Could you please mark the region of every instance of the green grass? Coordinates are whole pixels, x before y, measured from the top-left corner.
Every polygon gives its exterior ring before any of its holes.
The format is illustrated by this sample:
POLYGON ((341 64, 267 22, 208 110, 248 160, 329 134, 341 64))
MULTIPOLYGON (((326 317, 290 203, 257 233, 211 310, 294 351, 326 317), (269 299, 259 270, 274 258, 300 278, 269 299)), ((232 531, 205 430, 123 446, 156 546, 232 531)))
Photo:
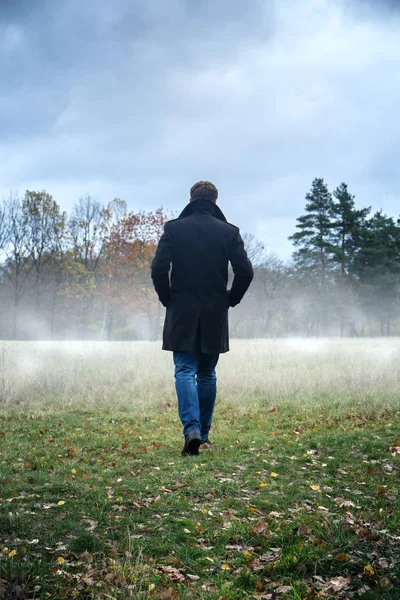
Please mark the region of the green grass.
POLYGON ((202 599, 285 598, 293 600, 363 598, 399 599, 400 593, 400 560, 399 455, 393 456, 389 449, 399 437, 400 414, 395 409, 361 415, 344 408, 340 411, 284 406, 275 408, 261 405, 242 414, 228 405, 217 407, 213 437, 215 445, 197 457, 181 457, 180 425, 173 408, 146 418, 127 413, 121 415, 80 411, 57 413, 3 412, 0 417, 0 599, 23 598, 159 598, 202 599))

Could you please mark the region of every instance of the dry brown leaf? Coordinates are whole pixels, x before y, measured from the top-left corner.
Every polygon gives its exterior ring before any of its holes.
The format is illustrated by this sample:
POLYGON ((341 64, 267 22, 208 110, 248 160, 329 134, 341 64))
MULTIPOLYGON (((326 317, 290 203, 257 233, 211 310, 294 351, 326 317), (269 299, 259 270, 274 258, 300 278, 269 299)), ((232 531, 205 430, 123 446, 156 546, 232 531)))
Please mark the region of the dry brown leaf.
POLYGON ((255 514, 262 515, 263 513, 254 507, 250 507, 250 511, 255 514))
POLYGON ((378 566, 382 569, 388 569, 390 565, 388 560, 384 558, 377 560, 376 565, 378 566))
POLYGON ((347 562, 349 559, 350 558, 348 554, 343 553, 339 553, 334 556, 335 561, 336 560, 342 562, 347 562))
POLYGON ((179 600, 180 596, 180 595, 179 591, 171 587, 166 588, 154 590, 153 589, 152 596, 156 591, 156 597, 160 600, 179 600))
POLYGON ((159 570, 166 574, 172 581, 177 582, 183 583, 185 581, 185 577, 180 570, 174 567, 167 565, 169 566, 162 566, 158 567, 158 571, 159 570))
POLYGON ((270 533, 269 528, 268 530, 268 525, 261 517, 253 527, 250 532, 251 535, 269 535, 270 533))

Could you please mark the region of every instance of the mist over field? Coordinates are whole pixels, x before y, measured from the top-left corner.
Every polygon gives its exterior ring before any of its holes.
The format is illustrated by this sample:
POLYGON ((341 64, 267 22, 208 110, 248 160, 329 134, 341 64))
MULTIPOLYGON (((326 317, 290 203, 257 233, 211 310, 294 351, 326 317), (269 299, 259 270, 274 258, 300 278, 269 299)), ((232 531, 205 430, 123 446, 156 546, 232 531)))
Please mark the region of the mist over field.
MULTIPOLYGON (((260 404, 268 407, 287 405, 295 411, 305 407, 337 410, 345 407, 362 413, 375 412, 397 406, 400 376, 400 338, 382 339, 346 340, 289 338, 285 340, 232 340, 232 352, 221 356, 218 371, 219 402, 244 410, 260 404)), ((0 346, 0 396, 3 407, 54 410, 70 409, 95 410, 115 412, 122 411, 145 414, 167 410, 176 404, 172 372, 172 358, 170 353, 161 353, 158 342, 2 342, 0 346)))

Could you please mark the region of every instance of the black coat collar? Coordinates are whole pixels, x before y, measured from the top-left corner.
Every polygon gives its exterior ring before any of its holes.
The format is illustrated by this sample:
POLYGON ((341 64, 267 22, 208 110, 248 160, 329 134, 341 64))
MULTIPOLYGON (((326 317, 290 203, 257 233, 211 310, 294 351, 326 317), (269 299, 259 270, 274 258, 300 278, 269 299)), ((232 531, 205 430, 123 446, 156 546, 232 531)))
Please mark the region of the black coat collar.
POLYGON ((197 201, 190 202, 184 209, 178 218, 184 218, 189 216, 193 214, 193 213, 210 214, 214 217, 222 221, 227 221, 225 216, 216 204, 210 201, 206 200, 195 200, 197 201))

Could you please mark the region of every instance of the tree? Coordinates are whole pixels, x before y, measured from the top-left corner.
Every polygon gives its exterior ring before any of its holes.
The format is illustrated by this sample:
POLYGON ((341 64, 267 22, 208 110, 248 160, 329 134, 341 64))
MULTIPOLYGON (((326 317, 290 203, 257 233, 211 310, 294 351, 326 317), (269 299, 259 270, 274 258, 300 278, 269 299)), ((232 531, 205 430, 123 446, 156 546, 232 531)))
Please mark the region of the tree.
POLYGON ((18 332, 19 308, 23 294, 25 290, 25 283, 33 267, 31 252, 28 242, 28 224, 21 200, 18 196, 11 193, 4 203, 3 214, 3 252, 5 257, 5 261, 1 267, 4 274, 7 279, 12 292, 12 338, 17 340, 18 332))
POLYGON ((103 206, 89 195, 80 199, 73 207, 72 214, 68 224, 69 235, 72 242, 72 249, 75 260, 81 264, 88 273, 88 277, 79 276, 80 286, 86 281, 88 285, 87 293, 79 294, 80 302, 80 335, 85 336, 90 312, 93 312, 96 286, 96 275, 101 276, 97 271, 104 248, 112 219, 112 214, 109 208, 103 206))
POLYGON ((349 193, 347 184, 343 183, 333 192, 334 199, 333 205, 332 250, 333 262, 339 266, 339 270, 333 295, 336 300, 336 306, 340 324, 340 336, 343 337, 346 321, 352 335, 356 333, 356 327, 354 321, 354 303, 357 299, 356 288, 350 274, 351 268, 358 249, 360 236, 365 226, 365 221, 370 211, 370 207, 359 210, 355 208, 354 196, 349 193))
POLYGON ((1 258, 1 254, 4 249, 4 248, 6 241, 7 234, 6 217, 7 219, 6 212, 6 206, 4 200, 1 206, 0 204, 0 260, 1 258))
POLYGON ((349 193, 347 184, 343 183, 332 193, 335 199, 333 203, 332 213, 333 221, 333 226, 331 230, 332 238, 332 245, 331 250, 334 261, 339 264, 339 269, 340 277, 347 277, 356 252, 358 247, 358 241, 362 230, 365 226, 365 220, 370 211, 370 207, 359 210, 355 210, 354 196, 349 193))
POLYGON ((116 224, 112 228, 105 247, 104 258, 102 262, 102 271, 104 275, 103 284, 99 291, 106 300, 106 320, 105 327, 108 339, 112 338, 115 321, 122 323, 134 316, 138 327, 138 322, 146 323, 146 328, 151 338, 154 338, 159 327, 161 315, 161 308, 154 292, 150 276, 150 264, 155 252, 158 241, 161 236, 167 216, 162 207, 153 212, 147 212, 129 213, 116 224))
POLYGON ((263 263, 266 259, 266 255, 265 248, 262 242, 258 239, 252 234, 248 233, 244 233, 242 236, 247 254, 253 266, 256 267, 263 263))
POLYGON ((381 335, 390 335, 392 321, 399 314, 400 304, 400 224, 395 222, 393 218, 386 215, 379 211, 370 218, 360 233, 359 240, 359 247, 355 256, 352 272, 357 278, 360 285, 364 306, 368 313, 379 320, 381 335))
POLYGON ((45 274, 50 275, 49 268, 51 265, 53 254, 59 250, 60 241, 64 235, 66 217, 66 213, 62 213, 59 206, 54 200, 51 195, 44 191, 26 191, 25 198, 22 204, 22 209, 27 227, 27 245, 29 248, 34 267, 35 277, 34 285, 36 300, 36 309, 40 310, 40 299, 41 291, 45 283, 44 278, 45 274))
POLYGON ((305 214, 298 218, 296 227, 298 231, 289 238, 298 249, 294 254, 295 264, 301 271, 305 271, 317 276, 321 285, 325 284, 328 271, 331 265, 332 239, 333 201, 323 178, 315 178, 312 184, 311 190, 306 196, 305 214))
POLYGON ((298 218, 296 227, 298 231, 289 238, 297 249, 293 256, 295 265, 299 277, 305 279, 312 292, 312 296, 315 307, 313 311, 314 319, 311 325, 313 329, 315 321, 317 335, 322 331, 323 335, 327 333, 328 321, 327 317, 329 305, 328 275, 331 274, 333 265, 332 252, 333 203, 331 195, 323 178, 317 178, 313 180, 311 190, 306 196, 305 214, 298 218))
POLYGON ((70 237, 71 237, 75 258, 81 262, 88 270, 94 272, 98 265, 108 231, 108 226, 110 218, 110 212, 98 202, 89 195, 79 199, 79 201, 73 206, 72 214, 68 224, 70 237))

